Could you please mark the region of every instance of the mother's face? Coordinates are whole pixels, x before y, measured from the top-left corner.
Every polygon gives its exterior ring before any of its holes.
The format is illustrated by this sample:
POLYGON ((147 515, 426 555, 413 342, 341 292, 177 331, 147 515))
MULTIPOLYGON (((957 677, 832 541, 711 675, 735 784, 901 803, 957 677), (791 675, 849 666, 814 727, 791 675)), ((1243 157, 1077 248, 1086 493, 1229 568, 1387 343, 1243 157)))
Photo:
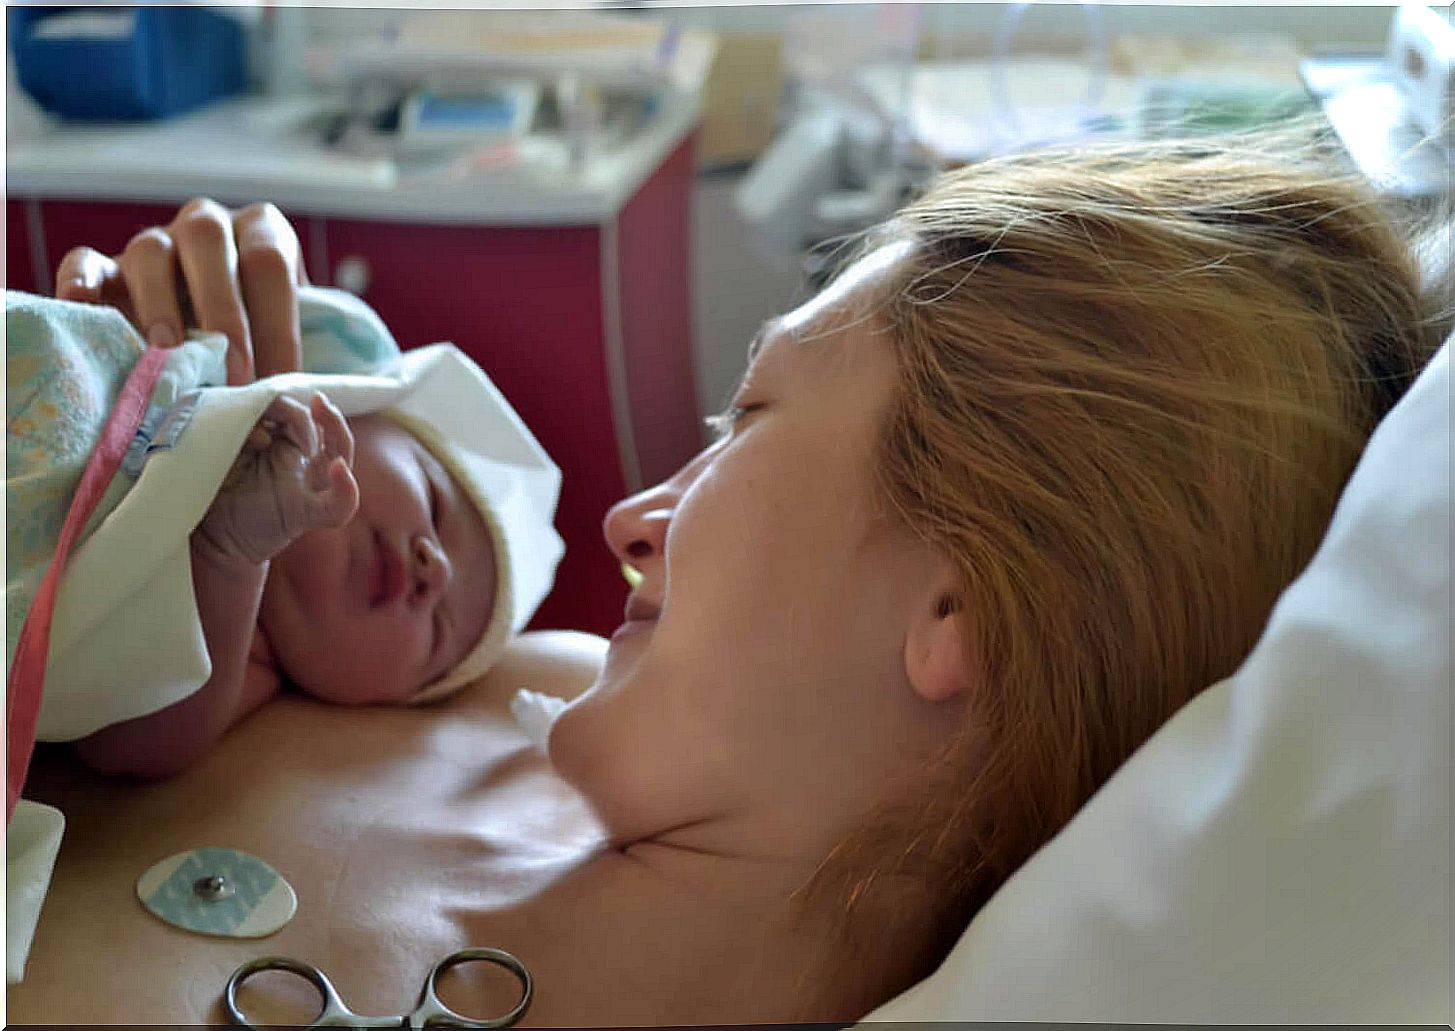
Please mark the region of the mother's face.
POLYGON ((893 254, 883 251, 858 265, 824 294, 766 327, 718 440, 664 484, 619 503, 607 516, 605 531, 612 549, 645 576, 626 606, 629 621, 616 633, 598 682, 563 714, 552 731, 551 757, 563 774, 593 799, 616 840, 627 840, 758 803, 790 782, 810 790, 842 793, 905 750, 920 716, 912 692, 902 691, 908 616, 929 593, 936 566, 921 546, 909 544, 878 509, 871 478, 873 449, 894 381, 892 352, 863 303, 867 287, 893 254))

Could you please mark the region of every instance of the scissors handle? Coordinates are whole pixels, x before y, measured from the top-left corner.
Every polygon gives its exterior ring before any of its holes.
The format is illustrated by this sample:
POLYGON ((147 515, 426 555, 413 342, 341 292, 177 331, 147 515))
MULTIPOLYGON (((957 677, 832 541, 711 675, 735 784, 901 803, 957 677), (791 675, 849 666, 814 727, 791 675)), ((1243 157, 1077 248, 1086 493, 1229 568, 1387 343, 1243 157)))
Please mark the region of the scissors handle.
POLYGON ((402 1028, 406 1025, 403 1017, 368 1017, 353 1013, 347 1008, 327 977, 316 966, 287 957, 269 956, 250 961, 238 967, 227 980, 225 991, 225 1004, 230 1020, 243 1027, 254 1028, 237 1004, 236 993, 239 986, 250 977, 263 971, 280 970, 295 974, 309 981, 319 992, 322 1002, 320 1011, 308 1027, 402 1028))
POLYGON ((522 1018, 528 1009, 533 995, 533 981, 525 965, 513 955, 503 950, 486 947, 471 947, 456 951, 434 965, 427 976, 415 1009, 408 1016, 370 1017, 357 1014, 347 1008, 327 977, 314 965, 287 957, 269 956, 244 963, 232 973, 225 986, 225 1008, 234 1024, 254 1028, 237 1003, 237 990, 246 979, 260 972, 280 970, 302 977, 318 990, 322 1005, 309 1027, 398 1028, 440 1028, 489 1029, 510 1027, 522 1018), (514 974, 521 986, 521 997, 514 1007, 501 1017, 481 1020, 458 1014, 441 1001, 436 990, 437 977, 453 967, 476 961, 502 966, 514 974))
POLYGON ((436 963, 426 978, 418 1004, 408 1020, 409 1028, 452 1027, 470 1029, 489 1029, 511 1027, 524 1016, 530 1005, 533 994, 533 980, 526 966, 511 953, 491 947, 468 947, 455 952, 436 963), (456 1012, 442 1002, 436 993, 436 979, 446 971, 456 966, 476 961, 491 963, 505 968, 515 975, 521 986, 521 997, 512 1009, 501 1017, 484 1020, 467 1017, 456 1012))

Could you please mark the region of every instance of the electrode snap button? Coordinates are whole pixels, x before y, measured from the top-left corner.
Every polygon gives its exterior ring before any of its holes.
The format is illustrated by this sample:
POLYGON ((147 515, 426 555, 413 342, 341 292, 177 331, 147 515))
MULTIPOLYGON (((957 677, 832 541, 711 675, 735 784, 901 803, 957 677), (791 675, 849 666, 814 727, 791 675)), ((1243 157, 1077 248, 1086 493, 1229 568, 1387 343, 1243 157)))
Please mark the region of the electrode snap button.
POLYGON ((270 935, 288 923, 296 912, 297 900, 293 888, 272 866, 257 857, 235 849, 204 847, 172 855, 154 865, 139 878, 136 887, 138 898, 149 912, 170 925, 198 933, 228 938, 257 938, 270 935))

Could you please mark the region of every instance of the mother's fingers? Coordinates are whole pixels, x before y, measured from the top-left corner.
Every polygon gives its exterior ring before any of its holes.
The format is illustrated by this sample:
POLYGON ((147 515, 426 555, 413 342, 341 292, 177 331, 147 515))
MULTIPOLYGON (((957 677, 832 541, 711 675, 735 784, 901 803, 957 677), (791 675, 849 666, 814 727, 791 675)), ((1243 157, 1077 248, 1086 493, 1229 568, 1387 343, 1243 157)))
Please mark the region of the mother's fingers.
POLYGON ((134 321, 131 302, 125 279, 117 262, 110 257, 89 247, 81 246, 72 249, 65 254, 57 268, 55 280, 57 298, 84 303, 112 305, 121 309, 130 320, 134 321))
POLYGON ((297 286, 307 281, 297 235, 280 211, 273 204, 253 204, 233 214, 233 226, 238 258, 238 282, 250 321, 254 362, 258 377, 298 370, 302 363, 297 286))
POLYGON ((293 226, 275 205, 265 202, 252 204, 232 212, 234 231, 240 251, 275 251, 289 269, 292 283, 300 285, 309 283, 302 260, 301 246, 293 226))
POLYGON ((204 330, 224 333, 228 340, 227 370, 229 385, 248 383, 254 379, 253 348, 248 316, 239 286, 239 265, 231 212, 209 199, 196 199, 184 205, 165 232, 171 239, 197 326, 204 330))
POLYGON ((268 375, 302 368, 297 287, 308 282, 297 234, 274 204, 253 204, 234 212, 207 198, 197 198, 184 205, 170 223, 138 232, 116 260, 87 247, 69 251, 57 269, 58 298, 117 306, 154 344, 176 345, 190 326, 223 333, 228 339, 227 367, 229 384, 248 383, 257 375, 268 375))
POLYGON ((122 281, 129 296, 130 310, 123 309, 129 319, 145 333, 150 343, 160 346, 177 346, 182 340, 185 318, 178 292, 174 242, 166 231, 154 227, 137 234, 129 241, 118 262, 122 281))

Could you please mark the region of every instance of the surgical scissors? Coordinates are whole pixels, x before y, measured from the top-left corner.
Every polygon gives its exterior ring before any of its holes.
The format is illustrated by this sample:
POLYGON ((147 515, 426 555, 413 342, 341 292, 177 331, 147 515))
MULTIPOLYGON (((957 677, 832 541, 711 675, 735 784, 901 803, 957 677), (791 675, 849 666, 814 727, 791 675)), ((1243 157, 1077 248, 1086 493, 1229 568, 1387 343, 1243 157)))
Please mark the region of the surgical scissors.
POLYGON ((457 1028, 478 1029, 510 1027, 525 1015, 532 998, 533 988, 531 976, 523 963, 510 953, 489 947, 471 947, 456 951, 434 965, 425 979, 418 1002, 411 1012, 397 1016, 372 1017, 359 1015, 346 1006, 326 976, 314 965, 286 957, 275 956, 265 957, 243 964, 234 971, 226 983, 225 1002, 229 1016, 236 1024, 254 1028, 237 1005, 236 994, 238 987, 251 975, 270 970, 282 970, 302 977, 312 983, 321 995, 322 1007, 309 1027, 402 1028, 457 1028), (445 971, 458 965, 477 961, 495 964, 510 970, 520 982, 523 993, 514 1008, 501 1017, 485 1020, 472 1019, 456 1013, 441 1001, 436 993, 436 978, 445 971))

